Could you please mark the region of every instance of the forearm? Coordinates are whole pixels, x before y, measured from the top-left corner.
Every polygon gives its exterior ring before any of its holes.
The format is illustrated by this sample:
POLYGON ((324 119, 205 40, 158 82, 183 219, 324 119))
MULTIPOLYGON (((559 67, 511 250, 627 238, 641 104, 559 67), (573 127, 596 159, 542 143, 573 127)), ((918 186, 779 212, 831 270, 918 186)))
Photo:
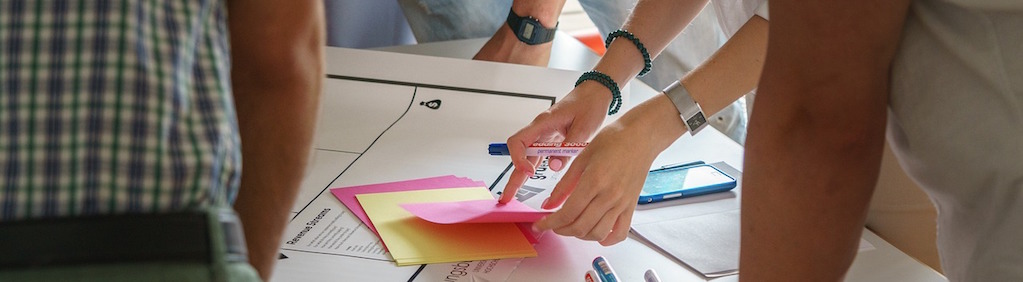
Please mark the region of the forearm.
MULTIPOLYGON (((661 0, 640 0, 637 4, 622 28, 634 34, 643 44, 650 54, 651 59, 655 59, 678 34, 690 23, 706 4, 707 0, 685 0, 681 1, 661 0)), ((614 40, 594 69, 603 72, 623 86, 643 70, 644 62, 642 55, 633 42, 620 36, 614 40)))
MULTIPOLYGON (((749 276, 754 281, 839 281, 855 256, 856 245, 864 223, 867 208, 877 176, 884 134, 883 111, 872 111, 882 117, 867 124, 876 128, 868 130, 840 122, 829 125, 838 128, 854 127, 861 136, 854 138, 844 134, 819 134, 822 130, 811 123, 799 120, 824 120, 828 117, 801 114, 796 110, 782 109, 762 93, 797 90, 770 88, 761 87, 760 101, 752 119, 746 145, 743 194, 742 201, 741 257, 740 262, 744 278, 749 276), (786 122, 765 122, 765 119, 782 119, 786 122)), ((833 91, 837 94, 853 94, 831 87, 813 91, 833 91)))
POLYGON ((682 82, 693 98, 700 105, 706 116, 711 116, 741 97, 755 88, 760 77, 767 48, 768 21, 758 16, 754 15, 720 48, 709 58, 682 78, 682 82))
MULTIPOLYGON (((640 0, 622 28, 628 31, 637 37, 648 51, 653 61, 666 47, 702 9, 706 4, 707 0, 691 0, 677 1, 655 0, 640 0)), ((593 69, 607 75, 622 88, 640 73, 644 66, 644 60, 642 54, 631 40, 623 37, 617 37, 612 43, 593 69)), ((608 95, 600 95, 593 98, 602 100, 609 106, 612 97, 608 95)), ((594 81, 586 81, 582 84, 599 84, 594 81)))
POLYGON ((619 125, 626 130, 633 131, 630 135, 636 138, 643 138, 639 144, 648 144, 643 148, 636 149, 647 149, 641 153, 646 153, 651 161, 658 155, 686 132, 686 127, 674 105, 666 95, 660 94, 639 104, 610 126, 619 125))
POLYGON ((768 281, 840 281, 856 254, 856 246, 862 230, 868 203, 877 178, 884 138, 889 72, 906 7, 906 1, 877 0, 868 3, 836 1, 813 2, 773 0, 771 4, 772 20, 768 51, 759 88, 757 107, 750 122, 745 157, 740 265, 743 280, 768 281), (816 44, 805 44, 812 39, 816 44))
POLYGON ((243 169, 241 186, 234 206, 242 221, 248 246, 250 263, 257 269, 264 280, 269 279, 274 266, 282 234, 304 173, 317 117, 323 74, 323 30, 321 1, 289 3, 278 5, 262 6, 252 3, 232 2, 230 7, 233 54, 232 75, 234 94, 242 145, 243 169))
MULTIPOLYGON (((766 50, 768 21, 755 15, 727 42, 706 61, 683 78, 682 82, 693 97, 700 105, 707 117, 714 114, 755 87, 760 75, 766 50)), ((653 153, 658 154, 686 131, 686 126, 669 98, 665 95, 658 95, 641 104, 622 117, 621 122, 642 132, 637 132, 637 136, 644 136, 656 139, 651 141, 653 153)))

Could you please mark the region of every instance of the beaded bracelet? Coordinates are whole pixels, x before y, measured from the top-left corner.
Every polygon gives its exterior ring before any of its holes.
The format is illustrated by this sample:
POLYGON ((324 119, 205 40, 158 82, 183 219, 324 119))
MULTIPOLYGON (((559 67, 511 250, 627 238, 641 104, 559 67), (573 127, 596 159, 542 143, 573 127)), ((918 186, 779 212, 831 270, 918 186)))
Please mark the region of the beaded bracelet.
POLYGON ((608 115, 612 115, 618 112, 622 103, 621 93, 617 83, 607 75, 596 70, 592 70, 582 74, 576 82, 575 87, 587 80, 593 80, 602 84, 610 90, 612 95, 612 100, 609 106, 608 115))
POLYGON ((637 37, 632 33, 622 29, 620 29, 613 32, 609 33, 605 41, 605 47, 608 48, 614 39, 618 37, 624 37, 632 41, 637 48, 641 53, 643 57, 644 63, 644 67, 638 76, 643 76, 651 70, 652 66, 652 61, 650 55, 645 47, 637 37))

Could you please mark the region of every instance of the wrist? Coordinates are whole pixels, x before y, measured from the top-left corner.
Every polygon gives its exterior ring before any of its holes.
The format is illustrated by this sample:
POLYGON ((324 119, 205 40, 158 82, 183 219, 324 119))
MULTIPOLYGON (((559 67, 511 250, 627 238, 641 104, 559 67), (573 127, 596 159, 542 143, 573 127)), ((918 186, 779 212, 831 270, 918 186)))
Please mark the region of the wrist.
POLYGON ((632 43, 623 40, 622 42, 613 42, 611 46, 593 69, 606 74, 623 87, 644 68, 642 56, 634 50, 629 50, 618 45, 628 45, 624 47, 636 48, 631 46, 632 43))
POLYGON ((610 90, 599 82, 590 80, 587 80, 577 85, 572 93, 574 95, 582 95, 580 98, 592 101, 591 105, 596 108, 607 110, 613 99, 613 95, 610 90))
POLYGON ((497 31, 473 59, 542 66, 546 66, 549 61, 552 43, 557 24, 557 19, 565 1, 527 0, 514 1, 505 24, 501 25, 497 31))
POLYGON ((608 108, 607 115, 612 115, 618 113, 622 105, 621 88, 612 78, 601 72, 593 70, 593 71, 584 72, 576 82, 574 86, 578 86, 584 82, 592 81, 600 84, 609 90, 611 98, 610 104, 608 108))
POLYGON ((641 55, 644 62, 643 68, 638 74, 638 76, 643 76, 652 70, 652 58, 642 41, 632 33, 624 29, 619 29, 608 34, 605 40, 605 47, 610 47, 613 41, 619 38, 631 41, 641 55))
MULTIPOLYGON (((603 128, 594 139, 595 141, 603 135, 613 136, 615 137, 604 137, 614 140, 628 140, 629 145, 630 157, 650 164, 667 146, 660 146, 661 140, 649 136, 657 130, 648 124, 639 124, 628 121, 623 118, 620 118, 612 122, 603 128)), ((637 115, 630 111, 627 115, 637 115)))
POLYGON ((663 94, 669 98, 679 114, 680 118, 685 124, 691 134, 695 134, 703 128, 707 126, 707 120, 700 106, 691 95, 685 86, 681 81, 676 81, 663 90, 663 94))
POLYGON ((511 10, 517 14, 523 16, 527 16, 535 18, 544 28, 553 28, 557 26, 558 19, 565 2, 566 1, 533 0, 517 0, 512 3, 511 10))
POLYGON ((507 23, 503 23, 493 38, 498 39, 502 46, 509 48, 514 48, 518 50, 529 51, 540 51, 545 50, 549 52, 553 41, 539 44, 531 45, 519 40, 516 34, 507 23))
POLYGON ((500 28, 474 57, 475 60, 481 60, 501 62, 540 66, 547 66, 550 56, 552 46, 552 42, 534 45, 529 45, 520 41, 507 24, 502 24, 500 28))
POLYGON ((672 144, 686 132, 687 128, 685 124, 679 117, 674 105, 668 97, 664 95, 658 95, 638 105, 615 122, 631 130, 632 136, 640 137, 643 141, 647 143, 651 153, 658 154, 672 144))

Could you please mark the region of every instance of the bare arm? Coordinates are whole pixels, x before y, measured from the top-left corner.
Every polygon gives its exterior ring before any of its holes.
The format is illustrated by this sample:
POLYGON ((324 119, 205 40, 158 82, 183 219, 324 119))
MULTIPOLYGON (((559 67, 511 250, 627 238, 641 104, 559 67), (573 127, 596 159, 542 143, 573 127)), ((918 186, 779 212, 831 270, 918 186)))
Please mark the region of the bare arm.
MULTIPOLYGON (((754 15, 720 48, 705 61, 682 77, 682 82, 693 97, 700 105, 706 116, 713 115, 755 88, 760 77, 766 50, 769 22, 761 17, 754 15)), ((664 95, 657 95, 629 112, 621 120, 622 125, 629 128, 636 128, 635 136, 649 136, 657 141, 651 152, 653 158, 665 149, 685 132, 686 128, 670 99, 664 95)))
POLYGON ((720 48, 713 55, 682 78, 682 82, 693 97, 700 105, 706 116, 711 116, 751 91, 755 88, 760 77, 767 48, 767 41, 769 22, 760 16, 754 15, 720 48))
MULTIPOLYGON (((512 173, 500 199, 503 204, 510 201, 528 176, 532 174, 537 158, 527 158, 524 153, 525 147, 538 140, 553 141, 586 142, 590 139, 602 123, 612 98, 609 90, 599 83, 592 81, 585 81, 550 109, 536 117, 531 123, 507 139, 512 160, 516 168, 512 173)), ((706 4, 708 0, 686 0, 682 1, 662 0, 640 0, 623 27, 642 41, 652 58, 657 56, 692 20, 706 4)), ((634 44, 627 39, 619 38, 612 43, 594 69, 606 74, 623 87, 643 69, 643 57, 634 44)), ((551 168, 560 172, 561 165, 569 162, 568 158, 554 156, 551 168)), ((557 206, 561 201, 554 201, 550 206, 557 206)))
MULTIPOLYGON (((622 28, 632 33, 640 39, 650 54, 652 59, 657 57, 667 46, 698 14, 708 2, 707 0, 666 1, 662 0, 640 0, 622 28)), ((625 38, 618 38, 612 42, 605 54, 594 68, 608 75, 622 86, 631 81, 643 68, 643 57, 634 44, 625 38)), ((599 83, 587 82, 602 87, 599 83)), ((607 98, 608 104, 611 98, 607 98)))
POLYGON ((746 148, 742 204, 741 275, 742 280, 771 281, 840 281, 855 256, 857 242, 863 227, 867 206, 877 177, 883 144, 890 71, 908 5, 908 0, 822 1, 771 0, 772 19, 767 55, 759 89, 757 107, 751 120, 746 148))
MULTIPOLYGON (((495 33, 473 58, 477 60, 495 61, 540 66, 547 66, 549 61, 553 42, 534 45, 529 45, 520 41, 508 25, 503 22, 495 33)), ((511 9, 521 16, 530 16, 537 19, 545 28, 555 28, 566 0, 515 0, 512 5, 511 9)))
POLYGON ((232 50, 232 79, 242 145, 243 171, 240 190, 234 207, 242 220, 251 263, 265 280, 270 279, 283 231, 305 170, 319 105, 323 73, 323 55, 324 37, 322 1, 261 0, 257 1, 233 1, 229 3, 229 22, 232 50))
MULTIPOLYGON (((558 234, 590 240, 598 240, 601 244, 610 245, 624 240, 629 229, 633 212, 648 169, 654 158, 684 133, 686 128, 670 99, 664 95, 658 95, 637 106, 614 123, 603 129, 575 162, 552 193, 551 198, 554 205, 564 201, 564 205, 560 211, 538 222, 537 226, 542 229, 552 229, 558 234), (580 188, 569 198, 576 186, 580 188)), ((721 48, 698 68, 686 75, 683 81, 694 97, 701 104, 708 115, 717 112, 736 99, 753 89, 759 76, 766 47, 768 22, 755 15, 721 48)))

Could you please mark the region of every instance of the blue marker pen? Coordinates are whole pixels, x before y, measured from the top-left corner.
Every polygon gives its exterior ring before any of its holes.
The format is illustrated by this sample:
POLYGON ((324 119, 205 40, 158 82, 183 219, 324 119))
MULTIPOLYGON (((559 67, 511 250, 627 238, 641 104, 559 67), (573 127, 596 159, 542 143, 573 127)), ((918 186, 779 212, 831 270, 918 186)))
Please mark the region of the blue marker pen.
POLYGON ((607 260, 600 255, 593 260, 592 265, 597 272, 603 282, 616 282, 620 281, 617 276, 613 269, 607 261, 607 260))
MULTIPOLYGON (((528 156, 576 156, 585 148, 588 143, 586 142, 538 142, 532 144, 526 148, 525 154, 528 156)), ((509 155, 510 153, 506 143, 491 143, 488 147, 488 151, 490 155, 509 155)))

